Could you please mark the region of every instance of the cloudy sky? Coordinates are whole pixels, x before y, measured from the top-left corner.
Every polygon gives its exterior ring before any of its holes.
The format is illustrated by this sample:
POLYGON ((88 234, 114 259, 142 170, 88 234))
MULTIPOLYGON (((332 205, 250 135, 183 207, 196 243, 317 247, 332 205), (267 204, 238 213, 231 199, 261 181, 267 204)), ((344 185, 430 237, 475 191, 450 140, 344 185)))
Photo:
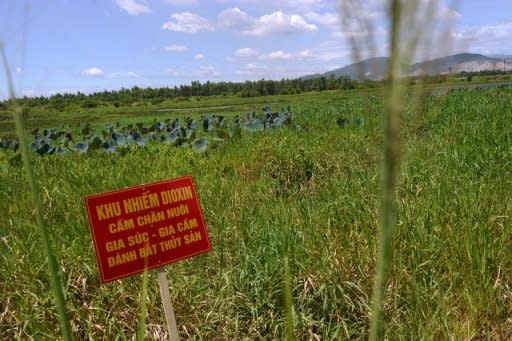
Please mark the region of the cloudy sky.
MULTIPOLYGON (((137 85, 142 87, 172 86, 187 83, 193 80, 232 81, 291 78, 341 67, 353 61, 348 37, 364 42, 368 34, 366 29, 348 19, 342 26, 340 18, 346 16, 338 0, 50 0, 44 1, 0 0, 0 41, 4 44, 18 95, 48 95, 58 92, 91 92, 137 85)), ((512 54, 512 0, 463 0, 452 3, 447 0, 439 0, 436 13, 432 16, 430 40, 427 50, 429 55, 435 56, 464 51, 489 54, 512 54)), ((384 16, 385 0, 352 1, 357 4, 364 3, 365 8, 351 9, 372 23, 378 55, 386 55, 388 26, 384 16)), ((0 99, 8 96, 3 69, 0 73, 0 99)), ((437 0, 420 0, 424 6, 437 0)), ((417 25, 413 21, 411 30, 417 25)))

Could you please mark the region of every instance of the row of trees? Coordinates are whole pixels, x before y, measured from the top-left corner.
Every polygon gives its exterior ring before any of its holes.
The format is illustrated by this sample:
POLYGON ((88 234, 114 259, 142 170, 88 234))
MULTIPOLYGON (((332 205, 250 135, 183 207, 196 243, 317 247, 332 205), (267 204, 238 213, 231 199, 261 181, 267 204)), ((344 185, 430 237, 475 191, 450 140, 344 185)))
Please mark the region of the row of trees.
MULTIPOLYGON (((48 97, 43 96, 30 98, 24 97, 20 99, 21 104, 26 108, 42 106, 57 110, 62 110, 67 107, 74 105, 84 108, 93 108, 107 103, 116 107, 124 105, 129 105, 135 102, 145 100, 155 105, 168 99, 181 98, 185 99, 194 96, 205 96, 234 95, 242 97, 251 97, 284 94, 295 94, 312 91, 339 90, 347 90, 357 88, 370 88, 378 86, 382 81, 376 81, 366 80, 361 82, 353 80, 346 76, 336 77, 332 75, 328 77, 302 78, 293 79, 248 81, 242 82, 204 82, 194 81, 189 84, 171 87, 149 88, 141 88, 137 86, 115 90, 98 92, 90 94, 85 94, 80 92, 71 94, 70 93, 58 94, 48 97)), ((467 77, 469 81, 474 76, 481 76, 488 77, 496 75, 512 75, 511 71, 488 70, 477 72, 463 72, 456 75, 436 75, 423 77, 425 83, 443 83, 452 77, 467 77)), ((7 110, 9 101, 0 102, 0 110, 7 110)), ((409 80, 414 84, 417 77, 413 77, 409 80)))
MULTIPOLYGON (((142 100, 146 100, 156 104, 167 99, 180 98, 185 98, 197 96, 237 95, 243 97, 251 97, 284 94, 294 94, 311 91, 318 91, 342 89, 352 89, 358 86, 356 82, 345 76, 337 77, 330 77, 285 79, 277 81, 264 79, 256 81, 234 82, 204 82, 194 81, 189 84, 171 87, 149 88, 142 88, 137 86, 115 90, 98 92, 90 94, 78 93, 70 93, 58 94, 48 97, 43 96, 30 98, 26 97, 19 99, 23 106, 30 107, 45 105, 58 109, 72 103, 79 103, 82 108, 92 108, 106 102, 112 103, 116 107, 142 100)), ((8 101, 0 103, 0 109, 7 107, 8 101)))

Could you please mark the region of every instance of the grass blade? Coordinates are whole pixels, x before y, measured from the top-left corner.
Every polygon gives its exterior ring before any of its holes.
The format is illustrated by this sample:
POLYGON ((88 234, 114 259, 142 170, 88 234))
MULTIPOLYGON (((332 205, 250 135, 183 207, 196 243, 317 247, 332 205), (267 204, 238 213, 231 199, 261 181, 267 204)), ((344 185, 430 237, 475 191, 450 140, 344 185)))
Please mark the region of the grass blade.
POLYGON ((384 148, 384 190, 382 200, 382 212, 381 225, 378 242, 379 246, 376 273, 374 280, 372 316, 370 327, 370 340, 382 339, 383 335, 382 324, 383 310, 386 282, 391 265, 392 245, 392 233, 395 223, 394 219, 395 213, 395 193, 396 175, 399 169, 400 162, 399 158, 400 148, 400 117, 402 109, 400 94, 400 80, 398 79, 400 64, 399 36, 401 19, 401 0, 392 0, 390 7, 391 29, 391 45, 390 64, 388 70, 388 78, 389 82, 384 124, 385 143, 384 148))
POLYGON ((284 292, 284 300, 286 316, 285 325, 286 323, 286 340, 289 341, 294 340, 294 324, 293 305, 292 298, 291 279, 289 267, 288 256, 284 256, 284 276, 283 280, 284 292))
POLYGON ((35 175, 32 166, 32 162, 26 135, 25 134, 25 126, 21 108, 17 103, 12 80, 4 47, 0 41, 0 51, 6 76, 10 99, 12 100, 13 116, 16 130, 19 140, 22 158, 35 210, 37 224, 41 242, 48 261, 48 273, 52 290, 53 292, 60 322, 62 338, 65 340, 72 340, 70 324, 67 315, 67 311, 65 305, 65 299, 59 271, 58 266, 51 243, 49 230, 43 219, 43 208, 40 199, 39 190, 35 180, 35 175))
POLYGON ((147 310, 147 304, 148 278, 148 272, 147 270, 148 258, 146 255, 145 260, 145 270, 143 274, 143 278, 141 294, 140 299, 140 310, 138 327, 136 340, 140 341, 145 340, 146 318, 147 310))

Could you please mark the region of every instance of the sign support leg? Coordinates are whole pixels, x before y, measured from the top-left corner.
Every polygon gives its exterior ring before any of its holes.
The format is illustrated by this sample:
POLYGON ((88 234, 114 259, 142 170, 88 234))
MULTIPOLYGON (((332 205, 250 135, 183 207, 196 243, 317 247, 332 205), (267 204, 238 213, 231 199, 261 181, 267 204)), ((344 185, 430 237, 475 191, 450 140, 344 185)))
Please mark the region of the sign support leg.
POLYGON ((165 271, 165 267, 160 267, 162 268, 157 269, 159 288, 166 319, 169 335, 171 341, 179 341, 179 336, 176 321, 175 315, 171 300, 169 288, 169 284, 167 276, 165 271))

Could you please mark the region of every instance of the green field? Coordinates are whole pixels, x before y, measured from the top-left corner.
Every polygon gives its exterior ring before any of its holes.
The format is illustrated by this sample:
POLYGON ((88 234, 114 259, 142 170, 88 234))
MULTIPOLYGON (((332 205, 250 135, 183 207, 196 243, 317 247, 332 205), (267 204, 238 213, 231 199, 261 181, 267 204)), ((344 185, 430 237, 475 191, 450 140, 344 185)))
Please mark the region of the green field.
MULTIPOLYGON (((158 107, 144 103, 130 108, 81 110, 75 112, 47 113, 35 110, 28 122, 29 127, 55 127, 72 122, 90 122, 99 128, 106 123, 143 121, 218 112, 230 117, 268 105, 277 110, 290 104, 295 126, 254 133, 244 132, 241 138, 222 142, 200 155, 191 149, 155 143, 123 154, 108 154, 97 151, 86 154, 54 155, 35 158, 34 170, 40 187, 45 216, 62 273, 69 316, 76 339, 132 339, 137 331, 142 275, 101 286, 83 201, 87 195, 189 174, 193 175, 211 240, 212 252, 167 267, 178 325, 183 339, 281 339, 289 328, 295 340, 367 339, 376 258, 382 183, 383 132, 382 125, 383 100, 379 90, 337 91, 257 98, 217 97, 160 103, 158 107), (363 117, 364 126, 339 126, 336 122, 342 117, 351 121, 363 117), (291 289, 292 311, 285 302, 287 286, 291 289), (166 108, 184 108, 183 112, 157 112, 166 108), (186 108, 229 106, 223 110, 186 108)), ((397 188, 397 226, 393 236, 393 264, 385 295, 385 338, 391 340, 433 340, 512 339, 512 128, 512 89, 487 88, 433 93, 421 106, 410 95, 402 119, 401 171, 397 188)), ((58 321, 35 222, 35 213, 22 166, 11 151, 0 153, 0 339, 58 339, 58 321)), ((166 331, 155 274, 150 272, 147 301, 146 339, 161 339, 166 331)), ((10 121, 0 121, 2 136, 13 134, 10 121)))

